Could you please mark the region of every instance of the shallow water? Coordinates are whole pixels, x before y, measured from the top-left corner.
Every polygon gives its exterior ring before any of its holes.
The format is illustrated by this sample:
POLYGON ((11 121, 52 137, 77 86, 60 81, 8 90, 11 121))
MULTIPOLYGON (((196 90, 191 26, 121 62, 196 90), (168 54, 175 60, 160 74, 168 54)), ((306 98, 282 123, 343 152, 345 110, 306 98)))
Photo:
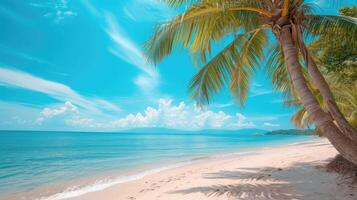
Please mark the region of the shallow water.
MULTIPOLYGON (((97 182, 94 186, 81 188, 81 192, 88 192, 89 190, 140 178, 146 174, 176 166, 167 164, 182 161, 188 161, 195 158, 233 152, 242 152, 258 148, 303 141, 311 139, 311 136, 263 135, 259 131, 227 133, 207 133, 203 132, 181 133, 92 133, 66 132, 35 132, 13 131, 1 131, 0 136, 0 198, 10 195, 24 195, 45 187, 52 188, 60 184, 59 190, 66 188, 80 180, 85 180, 89 177, 107 177, 106 181, 97 182), (124 172, 143 167, 148 165, 162 166, 155 169, 124 177, 108 177, 113 172, 124 172)), ((65 193, 67 195, 78 191, 73 188, 65 193)), ((55 199, 60 199, 67 196, 62 192, 62 196, 57 195, 55 199)), ((34 199, 40 197, 32 196, 22 199, 34 199)), ((47 194, 51 194, 55 190, 51 189, 47 194)))

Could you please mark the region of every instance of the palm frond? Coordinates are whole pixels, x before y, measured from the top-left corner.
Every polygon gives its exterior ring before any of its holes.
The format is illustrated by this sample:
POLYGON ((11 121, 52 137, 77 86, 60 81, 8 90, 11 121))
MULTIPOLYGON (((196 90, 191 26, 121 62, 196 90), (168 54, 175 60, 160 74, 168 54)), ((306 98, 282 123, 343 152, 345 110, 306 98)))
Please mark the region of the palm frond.
POLYGON ((293 116, 292 115, 291 122, 298 128, 306 128, 312 126, 314 122, 309 117, 307 111, 306 112, 305 108, 301 107, 301 108, 297 110, 293 116))
MULTIPOLYGON (((241 3, 248 2, 249 0, 237 0, 233 1, 229 0, 191 0, 160 0, 163 2, 172 7, 176 8, 184 5, 189 6, 192 4, 202 2, 221 3, 229 4, 236 3, 241 3)), ((258 4, 262 6, 267 6, 271 7, 273 6, 273 2, 270 0, 250 0, 251 3, 252 2, 258 4)))
POLYGON ((176 7, 176 8, 181 6, 184 5, 188 5, 192 3, 197 2, 197 0, 160 0, 163 2, 172 7, 176 7))
POLYGON ((239 1, 233 1, 228 4, 221 0, 216 0, 214 1, 204 1, 193 4, 182 14, 169 21, 168 23, 158 26, 155 33, 150 41, 149 41, 144 45, 147 50, 149 61, 156 63, 160 61, 166 56, 171 53, 173 49, 180 47, 189 48, 192 54, 199 54, 202 61, 206 61, 207 55, 211 55, 211 42, 219 40, 225 36, 230 34, 234 35, 238 32, 239 28, 246 30, 251 30, 261 26, 262 22, 260 13, 257 10, 265 11, 264 4, 258 4, 258 0, 249 1, 245 0, 239 1))
POLYGON ((240 62, 237 62, 235 67, 231 75, 230 89, 231 93, 238 101, 241 106, 243 106, 248 97, 248 94, 250 86, 250 80, 263 59, 264 53, 264 48, 266 47, 268 35, 264 29, 258 29, 249 36, 244 44, 240 50, 240 62))
POLYGON ((247 92, 246 92, 249 88, 249 80, 248 73, 251 74, 263 52, 264 47, 266 40, 266 35, 263 29, 256 29, 245 33, 237 35, 234 40, 230 44, 214 57, 203 67, 199 71, 190 82, 189 87, 190 96, 197 101, 200 105, 209 103, 212 95, 220 91, 224 84, 231 80, 231 88, 232 92, 239 92, 244 99, 247 92), (233 77, 234 74, 240 77, 240 78, 233 77), (243 60, 243 54, 245 58, 243 60))
POLYGON ((283 94, 285 99, 291 99, 292 93, 293 95, 293 86, 292 86, 290 78, 288 74, 285 62, 283 53, 278 43, 277 43, 271 47, 269 51, 268 58, 265 69, 267 74, 269 78, 271 78, 274 89, 282 93, 283 94))
MULTIPOLYGON (((345 38, 350 41, 354 42, 356 41, 350 38, 356 38, 357 36, 357 19, 352 17, 344 16, 321 15, 307 15, 303 25, 304 25, 306 31, 314 35, 320 35, 336 37, 337 36, 344 35, 345 38)), ((332 40, 333 42, 333 38, 331 38, 332 40)))

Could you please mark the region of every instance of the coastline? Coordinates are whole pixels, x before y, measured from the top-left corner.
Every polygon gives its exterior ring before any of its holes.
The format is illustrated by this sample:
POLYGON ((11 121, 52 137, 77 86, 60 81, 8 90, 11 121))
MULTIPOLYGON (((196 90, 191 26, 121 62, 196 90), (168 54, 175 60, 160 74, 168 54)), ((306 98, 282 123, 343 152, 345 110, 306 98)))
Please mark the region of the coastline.
POLYGON ((26 200, 34 199, 39 200, 57 200, 66 199, 77 200, 126 199, 130 200, 173 199, 282 199, 286 200, 305 199, 330 199, 328 195, 337 195, 336 199, 353 199, 357 194, 357 188, 352 188, 344 182, 340 181, 338 175, 319 168, 324 165, 337 154, 335 150, 326 139, 316 138, 309 140, 277 144, 269 146, 243 151, 216 154, 203 157, 198 157, 188 160, 173 162, 167 162, 138 168, 124 172, 112 172, 111 178, 105 179, 94 175, 85 182, 81 180, 75 180, 77 184, 67 183, 61 189, 56 185, 45 188, 41 188, 30 195, 23 195, 9 198, 5 200, 21 199, 26 200), (291 196, 281 196, 288 192, 291 196))
POLYGON ((112 186, 103 190, 89 193, 73 198, 68 199, 75 200, 125 199, 132 200, 147 200, 160 199, 164 200, 187 199, 279 199, 287 200, 300 199, 308 200, 319 199, 343 199, 345 200, 354 199, 357 194, 356 188, 352 188, 346 183, 341 182, 337 174, 331 173, 319 168, 333 158, 337 153, 325 138, 306 142, 268 149, 258 150, 253 154, 230 156, 218 158, 213 158, 200 162, 162 171, 161 172, 148 175, 140 179, 112 186))
MULTIPOLYGON (((258 136, 229 134, 225 135, 192 135, 182 135, 176 135, 172 136, 160 135, 161 141, 168 140, 169 144, 157 142, 156 135, 150 135, 143 141, 140 135, 125 135, 117 134, 104 137, 100 134, 89 136, 64 133, 53 135, 47 139, 55 144, 63 138, 71 138, 70 143, 61 144, 61 148, 51 148, 51 146, 42 146, 35 142, 31 142, 31 146, 46 150, 47 154, 40 154, 21 150, 16 157, 6 158, 12 160, 11 168, 6 168, 3 173, 13 175, 8 178, 3 179, 2 189, 9 188, 0 195, 0 199, 9 200, 53 200, 66 199, 120 185, 130 181, 134 181, 153 174, 183 166, 209 162, 213 160, 229 157, 241 157, 259 150, 266 149, 314 140, 318 138, 311 136, 288 136, 284 137, 276 136, 258 136), (11 174, 14 170, 29 171, 29 173, 23 173, 18 176, 11 174), (93 149, 90 145, 96 145, 99 137, 102 145, 93 149), (73 145, 71 151, 62 148, 69 145, 73 145), (126 143, 130 140, 134 141, 134 145, 126 143), (142 144, 149 143, 139 148, 138 144, 142 144), (31 165, 23 169, 24 164, 31 165), (85 141, 86 145, 80 145, 85 141), (172 138, 178 139, 173 142, 172 138), (106 141, 116 141, 110 143, 106 141), (71 158, 63 160, 61 158, 71 158), (108 160, 115 161, 109 163, 108 160)), ((19 132, 16 137, 23 137, 23 133, 19 132)), ((12 133, 10 140, 14 138, 12 133)), ((26 132, 25 137, 29 137, 26 132)))
POLYGON ((352 189, 340 183, 336 174, 327 172, 318 168, 326 163, 337 154, 333 147, 324 139, 312 139, 314 140, 289 144, 279 147, 271 147, 247 152, 224 154, 165 166, 126 176, 122 179, 113 180, 106 182, 100 182, 95 187, 91 186, 80 190, 67 191, 47 197, 41 198, 41 200, 50 200, 69 199, 74 200, 127 199, 133 200, 170 199, 230 199, 248 195, 248 199, 254 197, 264 199, 268 196, 276 196, 270 199, 327 199, 332 195, 331 199, 353 199, 357 194, 356 188, 352 189), (288 197, 283 195, 289 193, 288 197))

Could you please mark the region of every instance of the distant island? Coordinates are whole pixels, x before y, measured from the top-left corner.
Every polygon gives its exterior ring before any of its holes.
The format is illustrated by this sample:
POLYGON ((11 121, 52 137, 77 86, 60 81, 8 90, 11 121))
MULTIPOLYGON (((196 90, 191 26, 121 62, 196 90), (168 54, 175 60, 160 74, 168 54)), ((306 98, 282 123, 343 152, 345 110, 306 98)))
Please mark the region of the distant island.
POLYGON ((260 129, 253 129, 255 128, 247 129, 238 129, 230 130, 214 129, 192 130, 188 130, 172 129, 159 127, 156 127, 152 128, 140 128, 130 129, 122 131, 120 132, 131 133, 141 133, 170 134, 168 133, 177 134, 242 134, 263 135, 315 135, 315 131, 311 129, 297 129, 277 130, 271 131, 260 129))
POLYGON ((166 134, 170 133, 175 134, 201 134, 199 133, 206 134, 233 134, 237 133, 244 134, 264 133, 268 131, 267 130, 257 129, 234 129, 230 130, 218 129, 212 129, 192 130, 173 129, 161 127, 151 127, 149 128, 139 128, 129 129, 121 131, 119 132, 132 133, 150 133, 161 134, 159 133, 166 134))
POLYGON ((264 133, 266 135, 306 135, 304 136, 309 135, 316 135, 315 130, 311 129, 290 129, 286 130, 276 130, 264 133))

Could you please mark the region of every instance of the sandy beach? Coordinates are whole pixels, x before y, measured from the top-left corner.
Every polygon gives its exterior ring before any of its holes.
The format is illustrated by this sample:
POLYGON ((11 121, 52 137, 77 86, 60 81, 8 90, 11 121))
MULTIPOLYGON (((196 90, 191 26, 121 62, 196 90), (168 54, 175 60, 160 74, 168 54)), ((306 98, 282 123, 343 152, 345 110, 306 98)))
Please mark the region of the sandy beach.
POLYGON ((71 199, 74 200, 126 200, 180 200, 185 199, 190 200, 219 199, 259 199, 294 200, 298 199, 309 200, 351 200, 357 198, 357 187, 352 185, 350 181, 332 172, 327 172, 324 166, 328 161, 334 157, 337 153, 327 140, 322 139, 303 143, 268 149, 260 150, 248 155, 236 155, 206 160, 201 162, 163 171, 158 173, 147 176, 141 179, 113 186, 100 191, 93 192, 71 199))

